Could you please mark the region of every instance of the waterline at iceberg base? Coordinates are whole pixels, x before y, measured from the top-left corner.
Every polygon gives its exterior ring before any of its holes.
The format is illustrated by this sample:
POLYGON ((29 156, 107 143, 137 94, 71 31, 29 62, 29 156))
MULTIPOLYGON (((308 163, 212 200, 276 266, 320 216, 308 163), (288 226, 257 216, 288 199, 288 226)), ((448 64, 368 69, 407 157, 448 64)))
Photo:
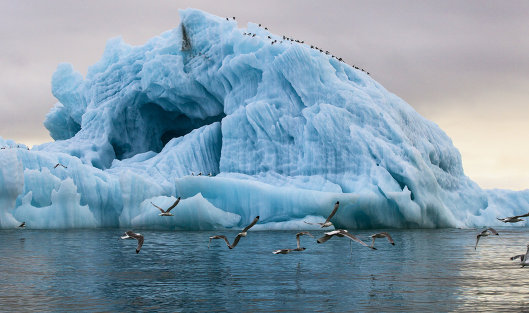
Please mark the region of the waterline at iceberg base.
POLYGON ((240 29, 236 22, 193 9, 180 10, 181 24, 140 46, 130 46, 119 38, 109 40, 101 60, 89 68, 85 78, 68 64, 60 64, 52 79, 52 92, 59 101, 46 117, 45 125, 55 141, 28 149, 9 140, 0 139, 0 189, 0 228, 13 228, 24 220, 28 228, 68 228, 129 227, 155 229, 195 230, 242 228, 259 214, 261 220, 255 229, 305 229, 313 227, 303 222, 322 222, 331 211, 335 202, 340 200, 340 207, 332 222, 339 228, 409 228, 468 227, 500 224, 496 217, 526 213, 529 207, 529 191, 483 190, 464 174, 460 155, 450 139, 438 126, 422 117, 408 104, 382 87, 366 73, 304 44, 288 41, 252 23, 240 29), (170 217, 160 217, 152 202, 162 207, 170 206, 179 195, 183 198, 170 217))

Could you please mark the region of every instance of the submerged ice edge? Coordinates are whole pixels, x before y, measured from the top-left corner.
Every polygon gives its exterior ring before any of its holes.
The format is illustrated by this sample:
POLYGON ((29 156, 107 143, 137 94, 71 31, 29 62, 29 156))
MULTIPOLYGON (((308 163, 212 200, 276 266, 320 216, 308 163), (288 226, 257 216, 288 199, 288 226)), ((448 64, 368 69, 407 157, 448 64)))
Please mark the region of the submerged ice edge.
POLYGON ((529 192, 485 191, 464 175, 460 155, 450 139, 438 126, 422 117, 401 99, 390 93, 364 72, 301 42, 284 38, 252 23, 240 29, 236 22, 193 9, 181 10, 181 25, 154 38, 142 46, 131 46, 118 39, 110 40, 100 61, 92 66, 84 78, 68 64, 60 64, 52 80, 52 92, 59 102, 48 114, 45 123, 55 141, 29 149, 12 141, 0 139, 0 228, 10 228, 25 219, 29 228, 131 227, 165 229, 200 229, 239 228, 259 214, 263 229, 301 229, 304 219, 328 216, 336 200, 342 204, 333 221, 337 228, 400 228, 467 227, 499 224, 497 217, 527 213, 529 192), (150 201, 166 205, 179 196, 183 199, 177 216, 160 218, 150 201))

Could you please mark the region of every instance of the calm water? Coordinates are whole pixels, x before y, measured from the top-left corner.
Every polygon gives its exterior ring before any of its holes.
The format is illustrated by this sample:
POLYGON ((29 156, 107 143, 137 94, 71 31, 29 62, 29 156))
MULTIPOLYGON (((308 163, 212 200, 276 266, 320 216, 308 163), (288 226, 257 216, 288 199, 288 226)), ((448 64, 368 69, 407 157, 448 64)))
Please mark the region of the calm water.
MULTIPOLYGON (((349 241, 343 238, 334 238, 323 244, 318 244, 310 237, 302 237, 302 244, 308 250, 284 255, 272 255, 274 249, 296 248, 295 231, 250 232, 235 249, 229 250, 221 239, 214 241, 208 250, 208 236, 219 233, 227 235, 230 240, 237 234, 233 231, 213 232, 177 232, 143 231, 145 243, 140 253, 135 253, 136 240, 118 240, 123 231, 118 229, 62 231, 12 230, 0 232, 0 310, 19 311, 174 311, 202 312, 225 311, 247 312, 266 311, 318 311, 323 312, 362 311, 470 311, 529 310, 529 294, 526 287, 529 280, 529 268, 523 268, 508 259, 511 255, 523 253, 529 238, 529 230, 525 228, 499 228, 501 238, 490 236, 481 240, 478 249, 474 250, 476 230, 391 230, 396 246, 389 245, 385 239, 377 239, 377 252, 356 244, 352 244, 352 256, 349 241)), ((366 240, 373 231, 356 231, 352 233, 366 240)), ((323 233, 312 231, 316 238, 323 233)))

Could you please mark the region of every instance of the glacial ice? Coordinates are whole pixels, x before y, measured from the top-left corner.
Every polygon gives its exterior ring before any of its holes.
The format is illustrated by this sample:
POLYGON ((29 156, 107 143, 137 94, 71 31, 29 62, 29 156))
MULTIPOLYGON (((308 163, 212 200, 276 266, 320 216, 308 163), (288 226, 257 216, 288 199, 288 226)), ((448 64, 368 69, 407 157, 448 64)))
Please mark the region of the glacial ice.
POLYGON ((357 228, 468 227, 499 224, 495 217, 526 213, 529 203, 529 191, 483 190, 464 174, 460 155, 450 139, 438 126, 422 117, 408 104, 385 89, 367 74, 304 44, 288 41, 252 23, 240 29, 236 22, 193 9, 180 10, 181 24, 140 46, 130 46, 118 38, 109 40, 101 60, 91 66, 85 78, 69 64, 60 64, 52 79, 52 93, 59 101, 48 114, 44 123, 55 141, 28 149, 10 140, 0 139, 0 202, 0 228, 10 228, 25 220, 28 228, 126 227, 177 230, 201 230, 245 227, 257 214, 261 219, 254 229, 317 229, 303 221, 324 221, 338 199, 341 207, 332 220, 336 227, 353 229, 357 228), (171 204, 179 195, 183 201, 171 212, 176 216, 160 217, 151 202, 163 207, 171 204))

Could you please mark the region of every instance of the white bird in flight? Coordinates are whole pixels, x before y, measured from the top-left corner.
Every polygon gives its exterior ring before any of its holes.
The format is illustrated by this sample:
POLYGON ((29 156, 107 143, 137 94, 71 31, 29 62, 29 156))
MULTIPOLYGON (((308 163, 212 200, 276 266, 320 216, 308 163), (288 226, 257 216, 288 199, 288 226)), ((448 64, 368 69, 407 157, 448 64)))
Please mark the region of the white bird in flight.
POLYGON ((339 201, 337 201, 334 206, 333 210, 324 223, 312 223, 304 221, 305 223, 313 225, 320 225, 321 227, 321 228, 333 226, 333 224, 330 220, 336 213, 339 207, 339 201))
POLYGON ((144 241, 144 236, 138 233, 135 233, 131 231, 127 231, 122 237, 121 235, 121 239, 135 239, 139 242, 138 243, 136 250, 136 253, 139 253, 144 241))
POLYGON ((208 248, 209 248, 212 239, 224 239, 229 249, 233 249, 238 243, 241 237, 246 237, 247 235, 247 231, 257 223, 259 219, 259 216, 256 216, 253 221, 240 232, 235 238, 232 244, 230 244, 230 243, 226 236, 222 235, 216 235, 209 237, 209 241, 208 248))
POLYGON ((491 228, 487 228, 477 235, 476 238, 475 251, 477 248, 477 246, 480 239, 480 237, 484 237, 488 236, 492 234, 493 235, 499 235, 499 234, 495 229, 491 228))
POLYGON ((327 241, 334 236, 342 237, 346 237, 350 239, 359 243, 364 246, 374 250, 378 250, 376 248, 368 245, 364 242, 355 236, 351 234, 346 230, 338 229, 340 230, 335 230, 330 232, 326 232, 324 236, 318 239, 317 240, 318 243, 323 243, 327 241))
POLYGON ((370 236, 372 239, 372 243, 370 247, 374 247, 375 239, 378 238, 382 238, 386 237, 390 244, 395 245, 395 244, 391 236, 386 232, 382 232, 380 233, 374 234, 370 236))
POLYGON ((518 258, 520 259, 520 265, 523 267, 527 265, 529 265, 529 243, 527 246, 527 250, 525 254, 517 255, 510 258, 512 260, 514 260, 518 258))
POLYGON ((314 237, 308 232, 300 232, 296 234, 297 246, 297 248, 295 249, 282 249, 276 250, 271 253, 276 254, 287 254, 293 251, 303 251, 307 248, 300 246, 300 236, 305 235, 309 235, 307 236, 314 237))
POLYGON ((529 216, 529 213, 526 213, 526 214, 509 217, 501 218, 496 218, 499 220, 505 223, 515 223, 521 221, 525 221, 520 217, 525 217, 529 216))
POLYGON ((180 202, 181 197, 178 197, 176 200, 170 207, 165 210, 164 210, 160 207, 151 202, 151 204, 160 210, 162 212, 158 215, 161 216, 172 216, 174 215, 169 212, 180 202))

